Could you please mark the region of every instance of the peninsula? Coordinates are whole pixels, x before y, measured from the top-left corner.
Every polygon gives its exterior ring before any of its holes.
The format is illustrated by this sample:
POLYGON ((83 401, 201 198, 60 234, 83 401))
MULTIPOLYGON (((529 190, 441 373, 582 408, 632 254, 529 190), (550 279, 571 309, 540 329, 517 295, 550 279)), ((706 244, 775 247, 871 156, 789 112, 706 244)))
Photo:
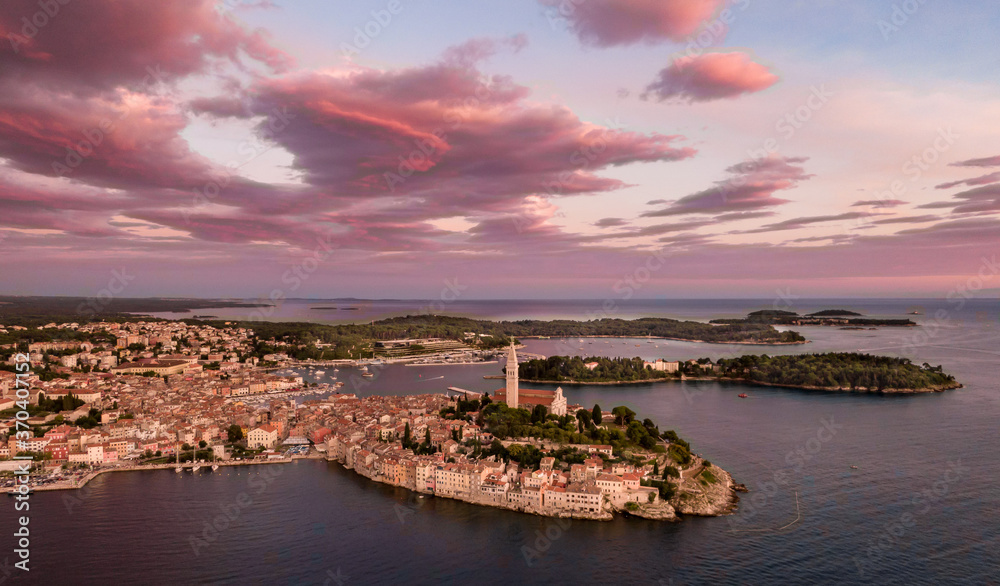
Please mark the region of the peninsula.
POLYGON ((332 401, 327 456, 371 479, 438 496, 544 516, 610 520, 616 512, 657 520, 678 520, 677 513, 714 516, 731 512, 737 500, 735 492, 743 490, 726 471, 691 453, 690 445, 671 430, 663 432, 648 418, 639 422, 634 411, 621 405, 605 413, 598 404, 589 409, 567 404, 560 391, 520 389, 515 349, 510 346, 505 388, 495 393, 502 401, 494 402, 488 394, 453 400, 437 395, 356 398, 352 396, 332 401))

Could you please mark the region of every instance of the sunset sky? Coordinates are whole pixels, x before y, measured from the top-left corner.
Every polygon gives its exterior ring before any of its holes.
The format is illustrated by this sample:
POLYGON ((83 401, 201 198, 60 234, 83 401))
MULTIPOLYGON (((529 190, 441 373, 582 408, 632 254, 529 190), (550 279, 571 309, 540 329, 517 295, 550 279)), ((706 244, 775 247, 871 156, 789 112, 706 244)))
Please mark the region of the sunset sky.
POLYGON ((0 235, 2 294, 93 295, 123 270, 131 275, 124 296, 238 296, 432 298, 456 278, 468 298, 616 298, 626 277, 636 280, 635 297, 770 297, 780 290, 803 296, 945 296, 981 269, 1000 249, 1000 18, 992 1, 699 0, 276 0, 272 1, 6 0, 0 6, 0 235))

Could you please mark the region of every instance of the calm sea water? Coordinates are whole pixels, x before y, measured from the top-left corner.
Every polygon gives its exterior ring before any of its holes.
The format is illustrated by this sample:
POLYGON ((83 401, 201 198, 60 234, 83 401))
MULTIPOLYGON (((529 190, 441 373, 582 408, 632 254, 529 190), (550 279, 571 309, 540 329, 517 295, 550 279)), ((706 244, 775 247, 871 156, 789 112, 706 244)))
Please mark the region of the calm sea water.
MULTIPOLYGON (((679 358, 732 356, 750 352, 872 351, 945 366, 966 388, 941 394, 890 397, 799 391, 716 383, 658 384, 624 387, 565 387, 569 401, 605 407, 626 405, 689 440, 694 450, 725 468, 750 488, 735 516, 720 518, 691 518, 673 525, 624 518, 608 523, 553 520, 416 495, 369 481, 321 460, 205 473, 140 472, 103 475, 84 492, 36 494, 31 502, 32 572, 12 574, 12 583, 261 584, 509 583, 762 584, 996 584, 1000 573, 1000 446, 996 429, 1000 410, 1000 302, 975 299, 960 310, 943 300, 842 300, 796 303, 796 312, 843 306, 869 315, 900 316, 919 306, 922 328, 845 331, 829 328, 799 328, 811 345, 768 348, 644 340, 531 340, 531 352, 679 358), (235 520, 219 532, 204 533, 206 524, 228 511, 235 520)), ((438 392, 449 386, 492 391, 499 383, 481 376, 500 373, 499 363, 468 366, 385 367, 371 380, 343 368, 338 376, 360 395, 438 392)), ((771 306, 770 302, 668 301, 632 306, 622 316, 655 315, 708 319, 771 306)), ((527 302, 519 310, 510 303, 470 302, 469 314, 493 318, 586 317, 582 302, 527 302)), ((13 499, 0 509, 2 527, 14 527, 13 499)), ((8 552, 14 548, 11 536, 0 540, 8 552)))

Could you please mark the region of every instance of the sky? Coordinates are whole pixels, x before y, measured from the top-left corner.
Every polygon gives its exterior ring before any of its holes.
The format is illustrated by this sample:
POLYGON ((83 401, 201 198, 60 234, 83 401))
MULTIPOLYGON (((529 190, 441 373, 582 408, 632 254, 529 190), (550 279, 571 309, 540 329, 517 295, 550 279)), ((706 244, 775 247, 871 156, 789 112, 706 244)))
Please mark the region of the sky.
POLYGON ((999 15, 987 1, 711 0, 176 0, 152 3, 139 0, 5 0, 0 12, 0 294, 291 298, 733 298, 869 296, 934 297, 1000 287, 1000 152, 999 15))

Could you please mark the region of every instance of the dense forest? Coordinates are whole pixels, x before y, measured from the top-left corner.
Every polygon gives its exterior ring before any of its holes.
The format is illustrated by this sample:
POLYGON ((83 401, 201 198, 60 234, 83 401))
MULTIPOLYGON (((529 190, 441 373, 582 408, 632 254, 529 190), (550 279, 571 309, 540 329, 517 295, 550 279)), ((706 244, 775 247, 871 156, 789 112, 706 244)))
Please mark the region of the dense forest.
POLYGON ((880 391, 898 389, 927 390, 940 390, 958 387, 954 377, 943 372, 941 366, 933 367, 926 363, 921 366, 914 365, 909 359, 856 353, 827 353, 784 356, 748 355, 733 359, 719 359, 718 364, 721 368, 720 376, 777 385, 802 386, 849 390, 880 391))
POLYGON ((519 365, 519 375, 523 380, 594 382, 636 381, 654 379, 677 379, 681 373, 691 376, 715 376, 778 385, 872 391, 880 391, 896 389, 937 390, 958 387, 954 377, 943 372, 941 366, 914 365, 908 359, 855 353, 827 353, 783 356, 747 355, 733 359, 718 360, 719 372, 705 371, 681 360, 680 373, 674 374, 645 368, 642 358, 569 357, 559 356, 527 361, 519 365), (594 362, 598 364, 591 370, 585 364, 594 362))
POLYGON ((803 337, 794 332, 780 332, 766 325, 714 326, 705 323, 658 318, 643 318, 634 320, 608 319, 585 321, 560 320, 548 321, 530 320, 498 322, 457 317, 422 315, 390 318, 364 324, 327 325, 323 324, 254 322, 239 324, 253 329, 261 338, 281 337, 287 334, 312 335, 321 339, 350 336, 380 340, 433 337, 463 339, 465 332, 484 333, 504 342, 512 337, 544 336, 555 337, 578 337, 601 336, 633 337, 650 336, 721 342, 786 343, 804 341, 803 337))
POLYGON ((675 378, 676 375, 663 371, 656 371, 645 367, 642 358, 625 358, 552 356, 545 359, 530 360, 519 365, 519 377, 525 380, 593 382, 637 381, 655 379, 675 378), (598 363, 593 369, 587 368, 586 363, 598 363))

